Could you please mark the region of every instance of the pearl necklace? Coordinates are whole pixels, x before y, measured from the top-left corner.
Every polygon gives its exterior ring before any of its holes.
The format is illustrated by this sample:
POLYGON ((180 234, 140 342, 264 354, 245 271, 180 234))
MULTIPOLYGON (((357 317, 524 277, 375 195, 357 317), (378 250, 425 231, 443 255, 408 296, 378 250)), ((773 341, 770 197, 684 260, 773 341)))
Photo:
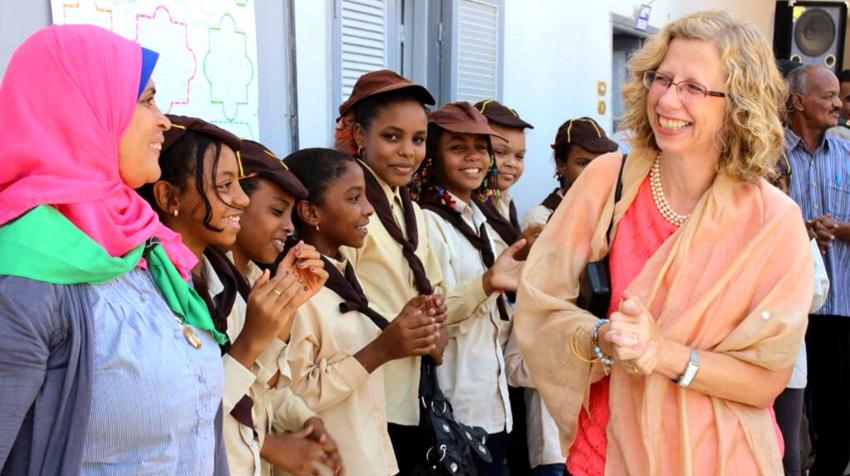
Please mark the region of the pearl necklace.
POLYGON ((690 214, 685 215, 675 212, 669 204, 664 194, 661 179, 660 156, 655 160, 650 173, 650 180, 652 195, 657 209, 668 222, 678 227, 682 225, 690 216, 690 214))

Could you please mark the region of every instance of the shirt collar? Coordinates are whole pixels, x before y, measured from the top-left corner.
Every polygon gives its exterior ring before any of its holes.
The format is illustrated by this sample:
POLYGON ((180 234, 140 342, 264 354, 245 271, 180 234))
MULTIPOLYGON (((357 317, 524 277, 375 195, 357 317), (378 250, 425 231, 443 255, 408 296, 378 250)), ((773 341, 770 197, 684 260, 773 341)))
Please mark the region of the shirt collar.
POLYGON ((452 203, 450 206, 456 211, 460 213, 462 217, 474 224, 476 229, 487 220, 483 213, 474 202, 467 203, 462 200, 450 192, 446 191, 446 192, 451 198, 452 203))
POLYGON ((399 194, 398 187, 393 187, 388 184, 364 161, 360 160, 360 163, 364 165, 367 170, 372 174, 377 181, 381 188, 385 194, 391 205, 394 199, 398 199, 401 204, 401 198, 399 194))
POLYGON ((202 264, 203 262, 202 275, 206 282, 209 294, 211 298, 214 298, 224 291, 224 286, 210 262, 205 256, 202 256, 202 264))
POLYGON ((251 285, 263 274, 263 270, 252 261, 250 259, 247 264, 246 277, 248 281, 251 285))
POLYGON ((347 259, 341 255, 337 258, 331 257, 332 256, 323 255, 328 261, 342 273, 344 274, 348 263, 347 259))
MULTIPOLYGON (((784 129, 785 137, 786 150, 790 152, 799 147, 803 147, 807 151, 806 145, 802 138, 789 128, 787 127, 784 129)), ((816 155, 822 150, 827 153, 830 149, 830 142, 831 138, 828 134, 824 133, 820 143, 815 152, 816 155)))

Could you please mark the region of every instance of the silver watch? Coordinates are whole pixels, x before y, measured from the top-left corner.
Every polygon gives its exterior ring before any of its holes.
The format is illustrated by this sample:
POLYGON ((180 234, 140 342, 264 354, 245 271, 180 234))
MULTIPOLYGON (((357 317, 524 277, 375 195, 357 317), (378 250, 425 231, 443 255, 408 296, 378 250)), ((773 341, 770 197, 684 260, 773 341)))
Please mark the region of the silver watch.
POLYGON ((675 381, 680 387, 687 388, 691 385, 699 370, 699 358, 696 350, 690 348, 690 358, 683 372, 675 381))

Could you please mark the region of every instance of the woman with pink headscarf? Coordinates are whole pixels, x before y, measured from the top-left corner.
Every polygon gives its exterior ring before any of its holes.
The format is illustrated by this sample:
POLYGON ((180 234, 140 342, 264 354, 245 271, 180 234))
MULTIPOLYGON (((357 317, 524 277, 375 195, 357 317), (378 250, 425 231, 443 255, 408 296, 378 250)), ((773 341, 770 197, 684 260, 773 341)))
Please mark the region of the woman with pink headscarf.
POLYGON ((220 438, 222 371, 218 345, 227 339, 215 329, 205 305, 186 280, 198 261, 177 235, 162 225, 148 204, 132 190, 159 177, 158 157, 164 133, 171 126, 154 101, 155 90, 150 77, 158 55, 108 31, 93 26, 51 26, 34 33, 13 53, 0 89, 0 247, 0 413, 0 474, 227 474, 220 438))

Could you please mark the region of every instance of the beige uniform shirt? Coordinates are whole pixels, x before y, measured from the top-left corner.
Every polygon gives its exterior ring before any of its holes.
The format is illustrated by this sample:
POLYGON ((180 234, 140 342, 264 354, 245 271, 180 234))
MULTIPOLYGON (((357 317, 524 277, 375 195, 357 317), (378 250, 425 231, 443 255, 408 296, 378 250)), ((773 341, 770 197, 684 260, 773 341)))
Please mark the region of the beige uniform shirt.
MULTIPOLYGON (((383 311, 386 318, 391 321, 395 318, 409 300, 419 295, 413 283, 413 274, 402 252, 402 248, 388 233, 377 216, 372 215, 368 228, 368 234, 362 247, 357 249, 342 247, 341 252, 353 265, 359 277, 361 285, 370 304, 383 311)), ((452 287, 443 287, 443 277, 438 260, 431 250, 423 211, 414 203, 418 234, 418 246, 416 252, 423 264, 426 274, 437 292, 443 292, 448 310, 447 321, 457 321, 470 314, 486 298, 480 278, 452 287)), ((383 366, 387 405, 387 418, 390 423, 414 426, 419 422, 418 394, 420 358, 407 358, 391 361, 383 366)), ((405 233, 402 203, 397 191, 375 175, 390 203, 394 218, 405 233)))
MULTIPOLYGON (((271 345, 260 355, 252 368, 248 369, 227 354, 222 357, 225 371, 225 382, 223 400, 223 434, 230 473, 236 475, 266 476, 271 474, 271 466, 260 458, 260 451, 265 435, 273 430, 277 432, 299 430, 305 421, 315 415, 301 399, 292 393, 288 387, 290 371, 286 362, 286 344, 279 339, 274 339, 271 345), (240 423, 229 414, 246 393, 254 400, 252 415, 256 428, 252 429, 240 423), (277 371, 281 372, 277 388, 271 388, 267 383, 277 371), (254 436, 255 429, 258 436, 254 436)), ((244 327, 247 305, 239 294, 228 317, 228 336, 232 343, 244 327)), ((207 283, 210 294, 213 298, 225 290, 223 284, 205 257, 202 261, 202 274, 207 283)))
MULTIPOLYGON (((319 415, 329 433, 335 437, 347 474, 355 476, 392 475, 397 473, 398 469, 387 427, 383 368, 378 368, 370 375, 354 356, 382 332, 370 318, 356 311, 341 313, 338 305, 344 301, 331 289, 324 287, 298 310, 292 329, 289 360, 292 371, 292 389, 306 401, 319 415)), ((334 263, 344 272, 344 263, 334 263)))
MULTIPOLYGON (((512 424, 503 351, 509 331, 510 321, 501 321, 496 303, 497 295, 491 295, 462 319, 449 326, 450 341, 445 351, 442 365, 437 368, 437 375, 442 391, 452 404, 455 417, 464 424, 483 427, 490 434, 512 429, 512 424)), ((439 260, 443 271, 444 282, 450 287, 476 280, 486 270, 482 262, 480 252, 453 226, 437 215, 426 210, 425 215, 432 248, 439 260)), ((455 198, 455 208, 472 228, 478 230, 487 219, 474 203, 467 204, 455 198)), ((486 229, 492 243, 496 232, 487 225, 486 229)))
MULTIPOLYGON (((537 225, 545 226, 554 211, 540 204, 538 204, 527 211, 523 216, 521 220, 521 228, 525 230, 532 226, 537 225)), ((563 198, 563 192, 559 189, 557 194, 563 198)))

